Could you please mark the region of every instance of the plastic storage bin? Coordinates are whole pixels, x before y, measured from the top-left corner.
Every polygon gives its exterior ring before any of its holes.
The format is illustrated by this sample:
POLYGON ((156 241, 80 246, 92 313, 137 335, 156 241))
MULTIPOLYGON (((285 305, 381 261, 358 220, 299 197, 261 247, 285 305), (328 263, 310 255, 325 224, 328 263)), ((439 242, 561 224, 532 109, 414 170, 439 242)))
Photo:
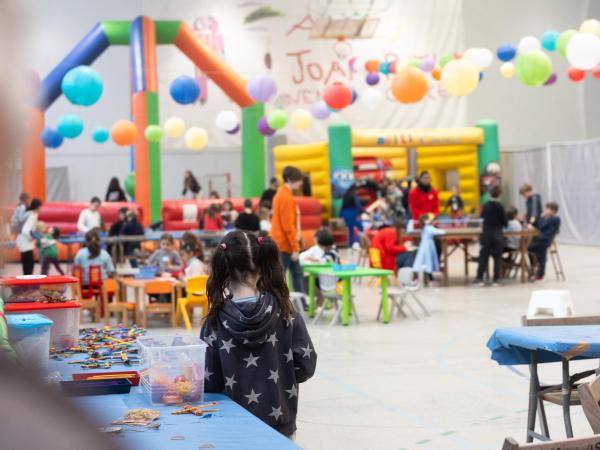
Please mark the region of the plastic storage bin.
POLYGON ((154 336, 145 336, 137 338, 142 363, 148 365, 141 378, 141 384, 149 401, 154 404, 177 404, 202 402, 204 395, 204 374, 206 345, 199 337, 190 335, 158 335, 154 336))
POLYGON ((33 302, 57 302, 69 300, 68 293, 68 287, 78 282, 77 278, 70 276, 27 275, 4 279, 0 280, 0 284, 3 288, 2 297, 6 303, 33 302))
POLYGON ((50 331, 53 324, 52 320, 40 314, 16 314, 7 316, 9 339, 11 344, 17 355, 18 359, 25 368, 33 370, 42 370, 47 368, 49 359, 50 331))
POLYGON ((5 304, 5 311, 6 315, 26 313, 37 313, 46 316, 54 322, 51 332, 50 341, 50 345, 55 349, 60 350, 75 346, 78 342, 79 337, 80 303, 73 301, 68 302, 50 303, 41 303, 37 302, 5 304))

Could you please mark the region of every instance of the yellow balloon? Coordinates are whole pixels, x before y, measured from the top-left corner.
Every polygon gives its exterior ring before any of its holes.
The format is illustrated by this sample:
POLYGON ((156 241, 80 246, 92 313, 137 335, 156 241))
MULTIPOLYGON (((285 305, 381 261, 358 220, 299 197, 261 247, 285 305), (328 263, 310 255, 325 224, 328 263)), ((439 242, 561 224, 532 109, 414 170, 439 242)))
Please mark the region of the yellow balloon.
POLYGON ((456 59, 447 63, 442 70, 441 75, 441 82, 445 90, 450 94, 454 96, 464 96, 469 94, 477 88, 479 81, 479 72, 473 63, 464 59, 456 59))
POLYGON ((181 136, 185 130, 186 125, 184 121, 179 117, 174 116, 167 119, 164 125, 164 130, 167 135, 172 138, 177 138, 181 136))
POLYGON ((582 23, 579 30, 584 33, 589 33, 594 34, 599 37, 600 37, 600 22, 596 19, 589 19, 582 22, 582 23))
POLYGON ((297 109, 292 112, 291 118, 291 123, 293 127, 299 130, 307 129, 311 126, 312 118, 310 112, 305 109, 297 109))
POLYGON ((510 78, 514 75, 515 71, 514 63, 510 62, 504 62, 500 67, 500 72, 502 76, 506 78, 510 78))
POLYGON ((186 132, 184 137, 185 143, 188 148, 192 150, 200 150, 206 146, 208 142, 208 135, 205 129, 197 127, 190 127, 186 132))

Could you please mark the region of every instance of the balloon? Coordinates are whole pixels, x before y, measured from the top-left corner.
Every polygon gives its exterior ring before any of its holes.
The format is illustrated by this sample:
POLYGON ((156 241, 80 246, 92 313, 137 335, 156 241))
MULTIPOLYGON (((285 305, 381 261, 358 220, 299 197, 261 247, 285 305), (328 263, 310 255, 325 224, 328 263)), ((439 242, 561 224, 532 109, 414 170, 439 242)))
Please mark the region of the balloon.
POLYGON ((352 99, 351 104, 354 104, 358 96, 358 94, 355 88, 351 87, 350 87, 352 94, 352 99))
POLYGON ((583 21, 578 30, 584 33, 590 33, 600 37, 600 23, 598 20, 594 19, 590 19, 583 21))
POLYGON ((435 67, 435 62, 433 58, 429 57, 427 57, 421 61, 419 68, 423 71, 426 72, 431 72, 435 67))
POLYGON ((415 68, 419 68, 421 63, 420 59, 416 58, 412 58, 407 62, 407 66, 413 67, 415 68))
POLYGON ((229 110, 225 110, 218 113, 216 117, 216 125, 220 130, 227 131, 233 130, 233 129, 240 124, 236 115, 233 111, 229 110))
POLYGON ((368 88, 361 94, 361 103, 368 109, 372 111, 376 110, 380 105, 384 99, 383 95, 379 89, 375 88, 368 88))
POLYGON ((550 51, 555 51, 556 49, 557 40, 560 34, 558 31, 550 30, 543 33, 541 37, 541 45, 545 50, 550 51))
POLYGON ((182 135, 185 130, 185 122, 179 117, 174 116, 167 119, 164 124, 164 128, 165 132, 169 137, 173 138, 177 138, 182 135))
POLYGON ((447 53, 444 53, 438 60, 439 67, 442 68, 448 63, 453 60, 453 56, 451 54, 447 53))
POLYGON ((600 78, 600 66, 598 66, 592 70, 592 76, 597 79, 600 78))
POLYGON ((515 47, 509 44, 502 44, 497 48, 496 53, 498 59, 504 62, 506 62, 510 61, 514 58, 516 54, 516 50, 515 47))
POLYGON ((52 128, 46 127, 41 131, 40 138, 44 146, 50 148, 59 148, 63 141, 63 136, 59 132, 52 128))
POLYGON ((277 92, 277 87, 275 82, 270 75, 263 74, 262 75, 258 75, 250 79, 247 89, 249 94, 251 98, 258 102, 266 102, 270 100, 277 92))
POLYGON ((515 71, 514 63, 510 62, 504 62, 500 67, 500 72, 502 76, 506 78, 510 78, 514 75, 515 71))
POLYGON ((405 68, 398 70, 393 77, 391 87, 391 91, 396 100, 402 103, 415 103, 421 101, 428 91, 428 83, 423 72, 419 69, 410 66, 405 68))
POLYGON ((528 86, 540 86, 548 79, 552 71, 552 64, 550 59, 547 54, 540 50, 519 55, 516 61, 516 74, 518 79, 524 84, 528 86))
POLYGON ((557 79, 557 77, 556 73, 552 73, 549 78, 545 81, 543 85, 546 86, 547 86, 551 85, 555 83, 557 79))
POLYGON ((468 94, 475 90, 479 81, 479 72, 472 62, 464 59, 450 61, 442 70, 441 75, 441 82, 446 91, 452 95, 457 96, 463 96, 468 94))
POLYGON ((575 82, 578 82, 584 79, 585 75, 585 71, 578 69, 574 67, 569 67, 567 74, 570 79, 575 82))
POLYGON ((162 138, 162 134, 163 134, 162 130, 159 125, 148 125, 144 132, 144 135, 147 141, 151 143, 159 143, 162 138))
POLYGON ((307 129, 311 126, 312 118, 310 112, 304 109, 297 109, 292 112, 291 119, 291 123, 293 127, 299 130, 307 129))
POLYGON ((368 72, 378 72, 379 70, 380 64, 378 61, 374 60, 368 60, 365 64, 365 70, 368 72))
POLYGON ((66 138, 70 138, 72 139, 78 137, 82 133, 84 125, 81 117, 76 114, 63 114, 58 119, 57 130, 60 135, 66 138))
POLYGON ((352 92, 347 86, 340 82, 335 82, 331 84, 326 86, 323 93, 323 99, 327 106, 336 110, 340 110, 350 105, 352 100, 352 92))
POLYGON ((537 50, 540 50, 541 46, 540 42, 537 37, 533 36, 526 36, 521 39, 518 44, 518 53, 523 54, 533 52, 537 50))
POLYGON ((386 75, 390 73, 390 68, 391 62, 387 61, 385 62, 380 63, 379 72, 386 75))
POLYGON ((366 76, 366 83, 371 86, 377 85, 379 82, 380 78, 378 73, 374 72, 369 72, 366 76))
POLYGON ((208 142, 208 135, 205 129, 198 127, 190 127, 186 132, 184 138, 185 143, 188 148, 192 150, 200 150, 206 146, 208 142))
POLYGON ((193 78, 188 76, 182 75, 173 80, 170 85, 170 94, 174 101, 183 105, 190 104, 196 101, 200 94, 200 87, 197 81, 193 78))
POLYGON ((396 69, 397 61, 393 61, 389 63, 389 73, 395 73, 396 69))
POLYGON ((234 128, 230 130, 226 130, 226 133, 232 135, 237 134, 241 128, 240 124, 238 123, 234 128))
POLYGON ((566 51, 567 45, 571 38, 577 34, 577 31, 571 29, 565 31, 560 34, 556 42, 556 50, 562 57, 566 57, 566 51))
POLYGON ((566 55, 567 59, 572 66, 578 69, 587 70, 594 68, 600 61, 600 38, 594 34, 586 33, 577 33, 568 42, 566 50, 566 55))
POLYGON ((257 128, 260 133, 264 136, 272 136, 275 132, 275 130, 270 127, 269 127, 267 119, 265 116, 261 117, 257 123, 257 128))
POLYGON ((135 197, 135 175, 133 172, 128 174, 124 181, 124 187, 126 192, 133 198, 135 197))
POLYGON ((471 48, 463 53, 463 59, 467 59, 473 63, 478 70, 484 70, 492 64, 493 60, 493 54, 489 49, 485 48, 471 48))
POLYGON ((327 106, 324 101, 320 100, 315 102, 311 105, 310 111, 313 117, 317 119, 325 119, 329 117, 330 113, 330 112, 327 106))
POLYGON ((97 143, 103 143, 107 141, 109 137, 109 130, 103 127, 96 127, 92 132, 92 139, 97 143))
POLYGON ((436 68, 432 70, 431 74, 432 78, 438 81, 441 79, 441 71, 440 67, 436 67, 436 68))
POLYGON ((268 114, 267 118, 267 122, 270 128, 277 130, 283 128, 287 123, 287 115, 285 111, 281 109, 275 109, 268 114))
POLYGON ((134 123, 123 119, 116 122, 112 125, 110 134, 112 139, 117 145, 122 146, 127 146, 132 145, 135 141, 137 134, 137 129, 134 123))
POLYGON ((90 106, 98 101, 102 94, 103 88, 103 84, 101 79, 97 72, 96 72, 88 66, 81 65, 74 68, 68 71, 63 78, 61 84, 61 88, 63 93, 72 104, 84 106, 90 106))

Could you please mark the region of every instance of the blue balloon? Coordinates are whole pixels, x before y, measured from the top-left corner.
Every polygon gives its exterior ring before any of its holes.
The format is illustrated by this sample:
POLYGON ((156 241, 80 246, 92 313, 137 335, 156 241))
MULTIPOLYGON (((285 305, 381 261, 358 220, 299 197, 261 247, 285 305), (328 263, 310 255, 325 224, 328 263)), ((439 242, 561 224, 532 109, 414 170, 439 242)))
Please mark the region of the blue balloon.
POLYGON ((57 130, 60 135, 66 138, 70 138, 72 139, 78 137, 82 133, 84 125, 81 117, 75 114, 65 114, 60 116, 58 120, 57 130))
POLYGON ((509 44, 501 44, 497 49, 496 53, 499 60, 506 62, 511 60, 515 57, 516 53, 516 51, 515 47, 509 44))
POLYGON ((548 51, 556 51, 556 43, 558 38, 560 34, 558 31, 552 30, 548 30, 542 34, 541 39, 540 37, 541 44, 544 49, 548 51))
POLYGON ((97 127, 93 130, 92 135, 92 139, 97 143, 103 143, 107 141, 109 137, 109 130, 103 127, 97 127))
POLYGON ((391 62, 381 62, 379 68, 380 73, 385 74, 389 74, 390 70, 390 66, 391 62))
POLYGON ((96 72, 88 66, 78 66, 68 71, 63 78, 61 85, 62 91, 67 98, 72 104, 84 106, 90 106, 98 101, 102 94, 103 88, 103 84, 101 79, 97 72, 96 72))
POLYGON ((54 129, 47 127, 41 131, 40 138, 44 146, 50 148, 59 148, 63 141, 63 136, 54 129))
POLYGON ((195 79, 188 76, 180 76, 171 82, 170 89, 170 93, 174 101, 180 104, 190 104, 197 100, 200 94, 200 87, 198 83, 195 79))

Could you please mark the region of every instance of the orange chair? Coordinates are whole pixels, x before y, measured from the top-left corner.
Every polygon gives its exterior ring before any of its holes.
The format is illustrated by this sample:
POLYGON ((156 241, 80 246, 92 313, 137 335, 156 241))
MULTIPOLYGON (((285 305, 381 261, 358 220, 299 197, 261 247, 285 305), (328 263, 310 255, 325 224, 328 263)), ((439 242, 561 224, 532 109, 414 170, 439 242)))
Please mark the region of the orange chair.
MULTIPOLYGON (((369 267, 374 268, 381 269, 382 267, 381 254, 379 248, 371 247, 368 254, 369 258, 369 267)), ((374 284, 376 288, 380 285, 381 281, 380 277, 374 278, 376 277, 371 277, 368 283, 369 288, 374 284)))
POLYGON ((108 325, 109 320, 111 313, 120 314, 121 318, 120 323, 122 323, 124 327, 128 327, 128 316, 130 311, 133 311, 133 316, 134 324, 136 321, 136 305, 125 301, 121 301, 117 281, 112 278, 104 281, 104 282, 101 288, 102 293, 104 325, 108 325))
POLYGON ((169 281, 150 281, 144 285, 144 292, 145 296, 144 307, 142 313, 142 324, 143 328, 147 328, 147 319, 149 314, 165 314, 170 315, 172 326, 174 326, 175 312, 175 293, 174 284, 169 281), (171 301, 168 303, 150 303, 150 296, 163 294, 171 296, 171 301))
MULTIPOLYGON (((93 322, 100 322, 100 306, 99 299, 100 295, 94 296, 91 289, 83 287, 83 268, 78 265, 73 265, 72 270, 72 274, 79 280, 75 289, 77 291, 75 295, 81 305, 80 314, 80 321, 83 322, 84 310, 90 310, 93 315, 93 322)), ((98 266, 90 266, 90 270, 93 267, 100 267, 98 266)), ((95 271, 93 276, 96 277, 95 271)), ((101 271, 100 276, 101 278, 101 271)))
POLYGON ((206 316, 208 309, 208 299, 206 295, 206 285, 208 276, 204 275, 204 276, 193 277, 186 279, 186 297, 181 297, 177 299, 177 306, 175 318, 175 325, 178 326, 180 318, 183 318, 184 324, 187 330, 191 332, 192 328, 190 317, 190 310, 195 307, 201 307, 203 316, 206 316))

